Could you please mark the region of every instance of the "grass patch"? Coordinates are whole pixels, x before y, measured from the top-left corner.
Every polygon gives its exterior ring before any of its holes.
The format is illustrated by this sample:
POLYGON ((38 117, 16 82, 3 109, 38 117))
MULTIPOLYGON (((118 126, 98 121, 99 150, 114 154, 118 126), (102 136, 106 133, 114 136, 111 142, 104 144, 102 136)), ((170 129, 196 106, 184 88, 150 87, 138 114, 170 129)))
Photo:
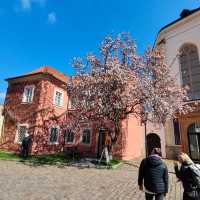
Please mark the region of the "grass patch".
MULTIPOLYGON (((54 154, 50 155, 34 155, 30 156, 26 159, 21 158, 20 156, 12 152, 0 151, 0 160, 8 160, 13 161, 11 160, 27 163, 25 164, 38 165, 46 165, 65 165, 72 161, 73 160, 72 157, 68 156, 67 156, 63 153, 54 154)), ((98 166, 106 167, 114 169, 116 168, 123 163, 121 160, 112 160, 108 163, 106 163, 106 160, 102 160, 99 164, 98 161, 98 160, 92 162, 98 166)))
POLYGON ((4 151, 0 151, 0 160, 21 160, 21 159, 17 154, 9 152, 4 151))
POLYGON ((107 160, 102 160, 100 164, 104 165, 111 165, 111 166, 121 163, 121 161, 119 160, 109 160, 111 161, 107 164, 106 161, 107 160))
POLYGON ((95 164, 101 166, 103 166, 114 169, 121 165, 123 162, 120 160, 116 160, 115 159, 111 160, 108 164, 106 161, 107 160, 103 160, 99 163, 97 160, 95 164))
POLYGON ((55 154, 49 155, 36 155, 30 156, 26 159, 21 158, 20 156, 14 153, 4 151, 0 151, 0 160, 11 160, 23 162, 29 162, 31 164, 47 164, 51 165, 60 164, 64 164, 69 163, 72 159, 69 157, 65 157, 67 156, 62 153, 55 154))
POLYGON ((50 165, 61 164, 65 164, 69 163, 72 159, 69 157, 65 157, 67 156, 62 153, 57 153, 59 154, 45 155, 31 156, 27 159, 26 159, 27 161, 32 163, 35 164, 46 164, 50 165))
POLYGON ((115 169, 123 164, 123 161, 121 160, 111 160, 110 163, 110 167, 113 169, 115 169))

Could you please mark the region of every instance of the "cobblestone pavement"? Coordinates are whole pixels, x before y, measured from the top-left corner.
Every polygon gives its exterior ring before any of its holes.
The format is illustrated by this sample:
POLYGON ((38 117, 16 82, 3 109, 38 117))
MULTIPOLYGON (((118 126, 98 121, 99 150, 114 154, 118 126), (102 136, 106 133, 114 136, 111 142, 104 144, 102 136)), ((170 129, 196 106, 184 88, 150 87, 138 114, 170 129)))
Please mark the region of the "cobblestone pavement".
MULTIPOLYGON (((81 169, 74 167, 41 166, 29 166, 19 162, 9 161, 0 161, 0 200, 137 200, 144 200, 144 194, 138 190, 137 184, 138 162, 133 162, 125 164, 114 170, 85 168, 81 169)), ((170 184, 169 193, 166 199, 169 200, 180 200, 181 186, 177 181, 174 174, 170 173, 170 184)), ((167 162, 171 170, 172 162, 167 162)))

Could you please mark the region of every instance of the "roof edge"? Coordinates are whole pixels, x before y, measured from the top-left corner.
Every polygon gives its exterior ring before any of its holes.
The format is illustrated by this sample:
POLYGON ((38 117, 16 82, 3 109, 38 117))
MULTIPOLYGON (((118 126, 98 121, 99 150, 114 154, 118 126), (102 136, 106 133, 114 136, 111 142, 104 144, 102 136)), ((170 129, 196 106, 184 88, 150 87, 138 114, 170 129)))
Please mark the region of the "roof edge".
MULTIPOLYGON (((179 18, 164 26, 158 31, 157 36, 154 43, 153 48, 155 47, 160 34, 162 34, 163 30, 164 32, 165 30, 173 25, 175 25, 177 23, 187 19, 200 11, 200 7, 195 9, 194 9, 190 11, 190 14, 187 14, 187 15, 183 17, 179 17, 179 18)), ((182 14, 184 10, 183 10, 180 15, 182 14)))
POLYGON ((65 82, 62 80, 58 78, 52 74, 46 71, 44 72, 40 72, 32 74, 27 74, 19 76, 9 78, 5 79, 4 80, 8 82, 12 80, 18 79, 21 78, 29 77, 41 74, 47 74, 62 82, 66 84, 68 83, 66 82, 65 82))
MULTIPOLYGON (((191 13, 183 17, 179 17, 179 18, 175 20, 161 28, 158 32, 158 34, 167 28, 174 24, 175 24, 180 21, 184 20, 189 17, 198 12, 199 10, 200 12, 200 6, 199 8, 191 10, 190 12, 191 13)), ((182 14, 185 9, 181 12, 182 14)))
POLYGON ((14 80, 15 79, 27 77, 36 75, 40 74, 44 74, 41 72, 37 72, 39 73, 31 74, 27 74, 14 77, 3 79, 6 81, 14 80))

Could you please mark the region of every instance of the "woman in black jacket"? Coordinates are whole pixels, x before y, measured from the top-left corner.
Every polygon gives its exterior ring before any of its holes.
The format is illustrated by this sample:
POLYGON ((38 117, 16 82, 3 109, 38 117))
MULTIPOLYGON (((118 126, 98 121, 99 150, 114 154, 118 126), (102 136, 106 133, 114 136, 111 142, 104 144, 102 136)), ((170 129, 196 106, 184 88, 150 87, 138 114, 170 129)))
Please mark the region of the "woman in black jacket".
POLYGON ((192 170, 192 166, 194 166, 194 164, 192 160, 191 160, 187 154, 183 153, 182 152, 179 156, 179 161, 181 164, 180 170, 177 163, 175 161, 174 166, 175 172, 177 177, 182 183, 184 189, 183 196, 183 200, 200 200, 200 195, 199 190, 197 187, 196 181, 194 175, 195 177, 195 175, 192 170))
POLYGON ((155 200, 163 200, 165 195, 168 191, 168 171, 167 167, 161 158, 161 152, 159 148, 154 148, 150 156, 142 160, 139 170, 138 183, 140 190, 143 190, 143 180, 144 182, 146 200, 152 200, 155 195, 155 200))

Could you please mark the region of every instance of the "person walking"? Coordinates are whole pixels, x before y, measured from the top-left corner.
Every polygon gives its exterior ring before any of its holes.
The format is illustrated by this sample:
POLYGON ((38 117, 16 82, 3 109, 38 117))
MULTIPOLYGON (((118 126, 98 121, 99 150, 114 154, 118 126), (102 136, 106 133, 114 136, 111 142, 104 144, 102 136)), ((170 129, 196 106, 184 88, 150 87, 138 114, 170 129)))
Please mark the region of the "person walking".
POLYGON ((178 158, 181 165, 180 169, 177 162, 174 163, 174 169, 177 177, 182 183, 184 189, 183 194, 183 200, 200 200, 200 179, 200 169, 194 163, 187 154, 183 153, 181 153, 178 158))
POLYGON ((162 161, 161 156, 161 152, 160 148, 154 148, 151 153, 151 155, 144 159, 142 161, 139 168, 138 182, 139 188, 141 191, 145 190, 145 194, 146 200, 152 200, 155 196, 155 200, 163 200, 166 195, 168 192, 168 170, 166 164, 162 161), (143 183, 144 185, 144 190, 143 187, 143 183))
POLYGON ((26 159, 28 157, 30 146, 32 142, 31 137, 28 133, 25 133, 25 136, 22 141, 21 148, 21 156, 26 159))

